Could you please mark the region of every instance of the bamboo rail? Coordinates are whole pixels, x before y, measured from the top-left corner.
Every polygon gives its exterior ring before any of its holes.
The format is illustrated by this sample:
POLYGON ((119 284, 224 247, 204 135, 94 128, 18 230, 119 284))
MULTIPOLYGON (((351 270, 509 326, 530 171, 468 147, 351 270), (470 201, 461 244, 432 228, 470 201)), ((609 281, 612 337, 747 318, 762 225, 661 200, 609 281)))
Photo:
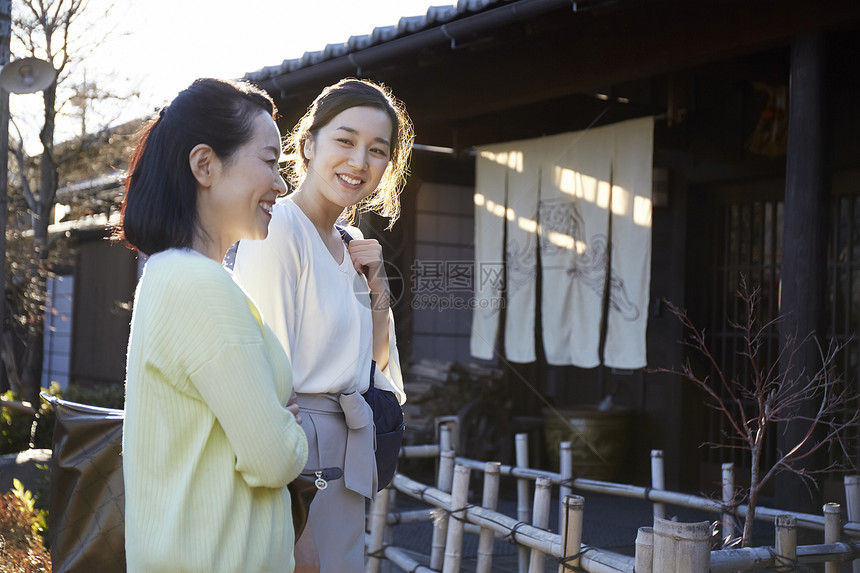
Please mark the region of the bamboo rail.
MULTIPOLYGON (((572 480, 573 489, 639 499, 706 511, 720 515, 724 509, 722 503, 712 499, 694 495, 654 489, 647 487, 579 478, 572 480)), ((531 479, 539 477, 547 477, 557 484, 562 483, 561 473, 502 465, 500 465, 500 475, 531 479)), ((798 527, 820 531, 824 531, 824 517, 812 514, 796 513, 798 527)), ((785 511, 757 505, 756 512, 756 520, 771 522, 785 511)), ((849 522, 842 525, 842 533, 852 539, 860 539, 860 523, 849 522)), ((456 463, 466 465, 473 469, 481 469, 483 462, 457 457, 456 463)), ((748 505, 739 505, 734 512, 738 515, 746 517, 748 509, 748 505)))
MULTIPOLYGON (((770 567, 787 568, 800 564, 825 563, 826 573, 839 571, 839 563, 857 557, 859 548, 854 541, 840 541, 840 534, 850 539, 860 537, 860 524, 853 520, 860 509, 860 476, 849 476, 845 480, 849 522, 841 525, 839 504, 825 504, 822 516, 802 513, 787 514, 765 507, 757 507, 757 519, 774 521, 775 546, 708 551, 709 535, 707 522, 686 524, 654 519, 655 528, 641 527, 636 539, 636 558, 630 557, 581 545, 583 497, 566 494, 561 501, 560 535, 546 530, 552 484, 559 484, 561 494, 573 488, 697 509, 720 514, 724 535, 730 539, 729 519, 734 515, 747 516, 747 506, 739 506, 731 515, 725 513, 725 503, 734 492, 732 467, 723 466, 723 503, 707 498, 657 489, 585 479, 574 479, 562 445, 562 471, 558 473, 459 458, 449 449, 438 447, 440 461, 437 488, 418 483, 400 474, 395 475, 390 495, 380 494, 371 508, 371 531, 367 536, 369 549, 368 572, 375 573, 380 562, 386 560, 405 570, 421 573, 453 573, 461 567, 463 533, 480 534, 479 573, 486 573, 492 569, 492 545, 494 537, 504 537, 521 546, 529 557, 525 571, 530 573, 542 571, 545 554, 559 559, 559 573, 578 567, 590 573, 671 573, 683 571, 705 571, 723 573, 770 567), (435 518, 433 550, 446 562, 428 568, 421 565, 400 549, 391 546, 390 526, 435 518), (512 476, 521 482, 535 482, 533 524, 495 512, 500 475, 512 476), (394 500, 393 489, 441 508, 388 514, 387 505, 394 500), (470 469, 484 471, 483 507, 467 504, 470 469), (797 527, 824 531, 824 544, 797 546, 797 527), (438 519, 440 509, 445 515, 438 519)), ((409 457, 428 456, 437 446, 416 446, 402 454, 409 457)), ((520 438, 518 462, 527 464, 526 441, 520 438)), ((452 443, 448 428, 441 426, 440 436, 448 448, 452 443)), ((518 517, 527 515, 519 502, 518 517)))
MULTIPOLYGON (((508 516, 477 506, 467 506, 463 512, 465 519, 484 528, 490 529, 501 536, 510 538, 515 542, 531 549, 540 551, 557 558, 561 557, 561 536, 518 521, 508 516)), ((631 573, 633 568, 633 558, 594 548, 583 546, 582 551, 589 550, 581 556, 583 568, 596 573, 631 573)), ((396 474, 392 484, 398 491, 436 506, 450 512, 452 508, 451 495, 438 489, 420 483, 400 474, 396 474)))
POLYGON ((4 407, 12 410, 27 414, 34 415, 36 414, 36 409, 28 402, 19 401, 0 398, 0 408, 4 407))

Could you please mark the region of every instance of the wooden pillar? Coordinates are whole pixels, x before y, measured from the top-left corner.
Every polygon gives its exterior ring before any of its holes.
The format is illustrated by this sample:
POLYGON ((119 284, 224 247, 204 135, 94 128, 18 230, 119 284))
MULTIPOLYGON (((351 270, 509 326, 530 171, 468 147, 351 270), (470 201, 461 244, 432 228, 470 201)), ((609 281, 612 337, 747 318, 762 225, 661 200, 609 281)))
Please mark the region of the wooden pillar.
MULTIPOLYGON (((781 312, 785 317, 779 326, 780 342, 792 337, 802 339, 814 331, 823 344, 826 293, 827 237, 826 225, 830 187, 827 160, 829 141, 826 131, 825 103, 824 37, 820 33, 794 37, 791 48, 788 139, 782 258, 781 312)), ((776 479, 777 506, 794 511, 813 511, 821 506, 811 499, 802 481, 789 472, 783 472, 776 479)), ((815 344, 808 344, 793 358, 791 375, 796 378, 818 371, 821 362, 815 344)), ((779 429, 779 448, 784 452, 795 446, 809 428, 795 422, 779 429)), ((801 405, 801 414, 814 415, 816 404, 801 405)), ((809 467, 821 467, 821 461, 807 459, 804 463, 809 467)), ((784 363, 779 366, 784 373, 788 366, 784 363)))

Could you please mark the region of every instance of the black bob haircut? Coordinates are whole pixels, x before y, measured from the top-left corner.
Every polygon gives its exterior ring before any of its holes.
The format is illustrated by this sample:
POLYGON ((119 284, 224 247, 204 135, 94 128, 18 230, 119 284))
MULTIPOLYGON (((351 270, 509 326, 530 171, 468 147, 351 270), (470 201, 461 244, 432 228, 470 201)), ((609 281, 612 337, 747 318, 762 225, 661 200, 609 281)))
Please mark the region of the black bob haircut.
POLYGON ((149 255, 171 248, 190 248, 197 230, 197 184, 189 163, 190 151, 199 144, 209 145, 220 159, 228 163, 233 153, 253 137, 253 121, 262 110, 275 119, 276 109, 270 95, 250 84, 206 78, 196 80, 143 127, 130 158, 120 221, 114 232, 114 240, 124 240, 129 246, 149 255))

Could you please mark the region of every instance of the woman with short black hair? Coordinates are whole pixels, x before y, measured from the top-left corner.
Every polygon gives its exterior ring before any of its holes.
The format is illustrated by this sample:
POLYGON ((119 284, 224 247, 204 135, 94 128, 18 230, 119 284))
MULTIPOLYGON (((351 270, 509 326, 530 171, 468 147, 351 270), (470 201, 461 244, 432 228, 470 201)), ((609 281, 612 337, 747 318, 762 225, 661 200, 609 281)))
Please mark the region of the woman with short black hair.
POLYGON ((286 191, 278 168, 281 146, 273 102, 264 92, 245 84, 210 79, 196 80, 146 125, 131 158, 121 221, 116 236, 149 257, 136 291, 128 351, 123 454, 126 513, 126 553, 129 572, 292 571, 294 539, 288 485, 301 471, 307 459, 307 439, 298 424, 298 406, 290 401, 293 380, 289 362, 275 334, 261 321, 258 309, 221 264, 228 247, 240 239, 265 239, 276 196, 286 191))

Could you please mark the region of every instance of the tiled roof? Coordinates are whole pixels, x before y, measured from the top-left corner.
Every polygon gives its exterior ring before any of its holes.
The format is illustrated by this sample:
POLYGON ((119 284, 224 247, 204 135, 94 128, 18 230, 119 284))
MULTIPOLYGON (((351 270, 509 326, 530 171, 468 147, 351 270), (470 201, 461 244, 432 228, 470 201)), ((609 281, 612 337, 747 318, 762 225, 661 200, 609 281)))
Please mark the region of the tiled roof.
POLYGON ((456 5, 436 6, 429 7, 425 15, 401 17, 397 25, 377 27, 369 34, 350 37, 345 43, 329 44, 323 49, 318 51, 305 52, 301 58, 285 60, 279 65, 266 67, 246 74, 244 79, 256 82, 263 81, 284 74, 319 64, 325 61, 348 55, 376 45, 381 44, 428 29, 433 28, 482 11, 495 6, 509 3, 513 0, 457 0, 456 5))

